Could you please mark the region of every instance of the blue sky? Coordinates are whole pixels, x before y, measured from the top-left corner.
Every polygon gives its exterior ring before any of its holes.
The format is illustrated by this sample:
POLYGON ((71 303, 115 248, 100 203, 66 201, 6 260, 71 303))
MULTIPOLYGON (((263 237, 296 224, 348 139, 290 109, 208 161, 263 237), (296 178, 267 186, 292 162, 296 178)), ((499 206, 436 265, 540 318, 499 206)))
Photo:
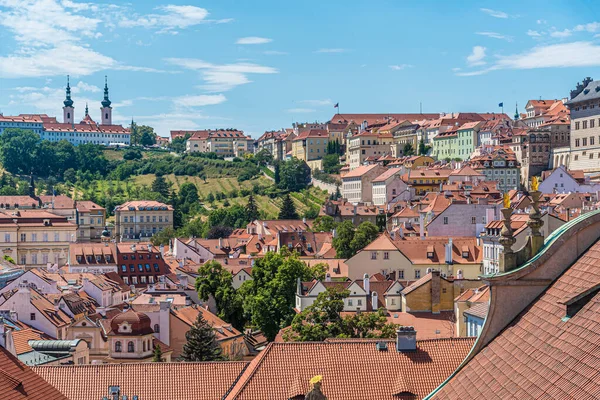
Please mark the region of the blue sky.
POLYGON ((77 118, 82 118, 87 101, 93 118, 98 119, 104 75, 108 75, 115 122, 126 124, 133 117, 137 123, 151 125, 165 137, 171 129, 240 128, 256 138, 266 130, 289 127, 293 121, 327 121, 334 113, 333 103, 339 102, 341 112, 418 112, 421 101, 425 112, 478 111, 499 111, 499 101, 512 116, 517 101, 522 109, 528 98, 563 98, 586 75, 600 80, 600 9, 594 1, 529 1, 525 2, 332 0, 272 1, 133 1, 126 3, 96 3, 65 0, 0 0, 0 110, 5 114, 42 112, 61 117, 66 75, 70 73, 77 118))

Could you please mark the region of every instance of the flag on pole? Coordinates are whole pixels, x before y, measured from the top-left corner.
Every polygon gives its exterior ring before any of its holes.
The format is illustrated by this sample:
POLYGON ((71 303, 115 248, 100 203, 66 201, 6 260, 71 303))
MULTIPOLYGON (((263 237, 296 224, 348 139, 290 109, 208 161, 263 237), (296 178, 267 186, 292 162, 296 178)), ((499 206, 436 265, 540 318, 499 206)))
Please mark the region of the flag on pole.
POLYGON ((336 103, 334 106, 334 108, 339 108, 339 103, 336 103))
POLYGON ((498 104, 498 107, 503 107, 503 102, 502 102, 498 104))

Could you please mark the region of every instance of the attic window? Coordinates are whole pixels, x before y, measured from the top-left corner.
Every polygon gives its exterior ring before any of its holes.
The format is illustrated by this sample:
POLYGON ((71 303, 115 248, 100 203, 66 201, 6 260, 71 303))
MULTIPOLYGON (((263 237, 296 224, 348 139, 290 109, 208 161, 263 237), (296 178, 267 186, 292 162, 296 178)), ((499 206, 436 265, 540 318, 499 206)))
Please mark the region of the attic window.
POLYGON ((565 321, 573 317, 591 300, 600 292, 600 284, 597 284, 589 289, 569 299, 563 300, 558 303, 563 304, 566 306, 566 314, 562 321, 565 321))
POLYGON ((429 259, 433 259, 434 255, 434 250, 433 246, 428 246, 427 249, 427 258, 429 259))

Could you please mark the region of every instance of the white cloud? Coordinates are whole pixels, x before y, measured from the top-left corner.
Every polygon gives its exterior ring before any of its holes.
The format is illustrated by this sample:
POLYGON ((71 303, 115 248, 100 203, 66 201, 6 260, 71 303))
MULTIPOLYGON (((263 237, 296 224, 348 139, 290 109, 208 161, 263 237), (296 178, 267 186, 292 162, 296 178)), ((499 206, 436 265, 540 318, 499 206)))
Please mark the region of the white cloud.
POLYGON ((226 97, 222 94, 216 95, 188 95, 175 98, 173 101, 176 106, 189 107, 200 107, 210 105, 214 105, 222 103, 226 101, 226 97))
POLYGON ((571 43, 557 44, 535 47, 522 53, 508 56, 498 56, 498 60, 491 67, 480 70, 456 74, 462 76, 481 75, 495 70, 512 69, 564 68, 573 67, 600 67, 600 46, 590 42, 573 42, 571 43))
POLYGON ((538 23, 536 24, 542 25, 540 24, 545 24, 548 22, 545 20, 538 19, 536 22, 538 23))
POLYGON ((484 60, 486 54, 486 48, 482 46, 474 46, 472 52, 467 58, 467 63, 471 66, 480 66, 486 64, 484 60))
POLYGON ((288 109, 287 112, 292 113, 309 113, 316 112, 316 110, 307 108, 291 108, 293 109, 288 109))
POLYGON ((249 37, 239 38, 236 42, 236 44, 245 45, 249 45, 264 44, 272 42, 272 39, 252 36, 253 37, 249 37))
POLYGON ((167 5, 154 8, 158 12, 145 15, 134 14, 130 16, 121 14, 118 24, 123 27, 139 27, 157 29, 159 33, 177 34, 176 29, 184 29, 193 26, 206 23, 227 23, 232 21, 231 17, 227 19, 213 20, 207 19, 209 14, 207 10, 203 8, 190 5, 167 5))
POLYGON ((188 69, 201 71, 202 77, 205 83, 201 88, 214 92, 220 92, 230 90, 237 86, 252 82, 248 77, 249 74, 271 74, 278 73, 278 70, 274 68, 251 63, 245 63, 223 64, 221 65, 209 63, 199 59, 179 58, 169 58, 165 59, 168 63, 188 69))
POLYGON ((75 87, 73 89, 77 88, 78 90, 88 92, 94 92, 92 93, 100 92, 100 88, 94 85, 89 84, 85 83, 87 82, 79 81, 75 87))
POLYGON ((507 18, 509 17, 507 13, 500 11, 490 9, 486 8, 480 8, 480 12, 481 11, 493 17, 498 18, 507 18))
POLYGON ((325 99, 321 100, 303 100, 299 101, 300 103, 318 107, 319 106, 328 106, 333 105, 333 101, 330 99, 325 99))
POLYGON ((453 70, 451 71, 456 72, 461 71, 462 68, 459 67, 455 67, 451 69, 453 70))
POLYGON ((322 48, 318 50, 317 49, 316 53, 344 53, 348 51, 348 49, 338 48, 322 48))
POLYGON ((477 35, 485 36, 497 39, 504 40, 510 42, 514 41, 512 36, 504 35, 499 33, 493 32, 476 32, 477 35))
POLYGON ((565 38, 571 36, 572 34, 571 30, 567 29, 562 30, 564 31, 552 31, 550 34, 551 37, 558 38, 565 38))
POLYGON ((398 65, 390 65, 389 68, 393 70, 403 70, 407 68, 411 68, 414 66, 410 64, 400 64, 398 65))
POLYGON ((574 29, 576 31, 583 31, 591 33, 594 33, 600 30, 600 22, 594 22, 590 23, 577 25, 574 29))
POLYGON ((527 34, 528 36, 536 38, 536 37, 540 37, 544 34, 534 30, 532 30, 531 29, 527 31, 527 34))
POLYGON ((290 53, 280 51, 272 50, 267 50, 269 51, 264 51, 263 54, 268 55, 287 55, 290 53))

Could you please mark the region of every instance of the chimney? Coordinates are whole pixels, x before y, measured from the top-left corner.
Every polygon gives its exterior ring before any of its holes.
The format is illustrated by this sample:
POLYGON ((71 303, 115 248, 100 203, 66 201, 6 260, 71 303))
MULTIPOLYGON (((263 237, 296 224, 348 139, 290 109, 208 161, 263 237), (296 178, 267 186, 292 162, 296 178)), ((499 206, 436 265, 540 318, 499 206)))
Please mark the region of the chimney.
POLYGON ((153 252, 152 251, 152 244, 148 244, 147 247, 149 253, 153 252))
POLYGON ((416 332, 413 326, 402 326, 395 331, 397 335, 396 340, 396 348, 398 352, 403 352, 416 351, 416 332))
POLYGON ((363 277, 363 288, 367 294, 367 296, 370 292, 370 285, 369 276, 366 272, 363 277))
POLYGON ((222 242, 222 238, 219 238, 218 242, 219 248, 220 249, 224 248, 223 247, 222 242))
POLYGON ((161 256, 164 256, 164 249, 165 249, 163 244, 162 243, 159 247, 160 252, 161 256))
POLYGON ((448 243, 445 247, 445 263, 449 265, 453 264, 453 260, 452 256, 453 252, 453 242, 451 237, 450 236, 448 243))
POLYGON ((424 234, 425 227, 424 220, 424 216, 422 212, 419 212, 419 223, 420 239, 423 240, 424 240, 425 232, 424 234))
POLYGON ((441 271, 437 270, 432 271, 431 286, 431 299, 432 303, 431 306, 431 310, 432 314, 440 314, 440 303, 441 283, 440 272, 441 271))
POLYGON ((300 296, 302 295, 302 286, 301 279, 299 276, 297 279, 297 295, 300 296))
POLYGON ((137 245, 133 244, 131 246, 131 251, 135 253, 136 251, 136 246, 137 245))

